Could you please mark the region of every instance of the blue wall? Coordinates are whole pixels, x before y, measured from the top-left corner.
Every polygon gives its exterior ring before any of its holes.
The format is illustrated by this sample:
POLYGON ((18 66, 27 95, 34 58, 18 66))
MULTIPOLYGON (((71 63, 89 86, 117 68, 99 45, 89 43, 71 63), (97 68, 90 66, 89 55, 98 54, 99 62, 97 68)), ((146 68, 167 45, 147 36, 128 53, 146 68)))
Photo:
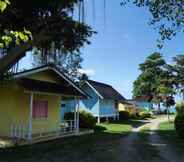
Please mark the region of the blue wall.
POLYGON ((100 100, 100 116, 105 116, 103 115, 110 116, 114 115, 118 112, 117 111, 115 108, 115 101, 114 100, 104 99, 102 100, 100 100))
POLYGON ((81 100, 80 103, 80 109, 82 109, 91 113, 95 116, 98 116, 99 112, 99 97, 89 86, 85 84, 82 88, 83 88, 83 90, 92 98, 81 100))
MULTIPOLYGON (((112 116, 116 114, 115 103, 115 101, 114 100, 104 99, 103 100, 99 99, 99 96, 95 93, 93 89, 86 84, 81 88, 90 96, 91 96, 91 98, 85 99, 80 101, 80 110, 84 110, 91 113, 96 117, 100 115, 101 116, 112 116)), ((75 108, 76 102, 73 100, 68 101, 66 100, 64 101, 62 101, 62 105, 64 102, 65 106, 66 107, 61 107, 61 119, 64 119, 64 114, 68 112, 73 112, 75 108)))
POLYGON ((61 115, 61 120, 64 120, 64 114, 68 112, 74 112, 76 104, 75 100, 62 100, 61 105, 61 109, 60 113, 61 111, 60 117, 61 115))
POLYGON ((151 110, 153 108, 153 104, 149 102, 143 101, 137 101, 137 103, 139 107, 147 110, 151 110))

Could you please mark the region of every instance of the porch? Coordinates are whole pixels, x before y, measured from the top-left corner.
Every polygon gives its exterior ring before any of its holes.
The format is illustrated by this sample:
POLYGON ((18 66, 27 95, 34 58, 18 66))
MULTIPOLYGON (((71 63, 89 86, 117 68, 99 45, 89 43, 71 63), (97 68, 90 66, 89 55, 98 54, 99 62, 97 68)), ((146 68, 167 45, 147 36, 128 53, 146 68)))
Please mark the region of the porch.
POLYGON ((45 139, 57 137, 72 135, 78 134, 79 131, 78 130, 76 126, 76 124, 74 120, 66 120, 59 124, 57 124, 58 126, 57 128, 49 129, 40 128, 36 130, 34 128, 34 132, 36 133, 32 133, 30 136, 29 126, 23 126, 25 125, 21 123, 17 124, 13 123, 11 126, 11 138, 14 142, 27 141, 33 143, 31 142, 37 141, 41 141, 45 139))
POLYGON ((10 128, 10 136, 13 142, 16 143, 33 143, 61 137, 77 135, 80 133, 79 130, 79 98, 75 97, 76 103, 77 103, 74 109, 74 119, 72 120, 62 120, 60 123, 59 109, 60 111, 60 104, 58 104, 57 108, 52 108, 54 107, 49 106, 50 100, 55 99, 58 94, 47 93, 39 92, 28 91, 26 92, 29 97, 29 108, 28 106, 29 112, 26 122, 17 122, 11 123, 10 128), (50 96, 47 102, 46 107, 46 111, 42 109, 42 111, 40 110, 37 112, 44 112, 44 116, 37 116, 40 118, 35 118, 35 109, 39 109, 40 107, 38 106, 43 106, 43 104, 41 105, 36 105, 34 100, 39 98, 41 95, 43 100, 43 96, 50 96), (55 112, 56 115, 53 115, 53 112, 55 112))
POLYGON ((0 148, 4 148, 11 147, 18 144, 19 146, 24 145, 35 144, 33 143, 43 142, 51 140, 53 140, 61 138, 65 138, 69 137, 85 135, 94 133, 94 130, 86 129, 79 129, 78 132, 76 128, 74 128, 74 120, 66 120, 68 121, 63 121, 58 128, 58 130, 54 129, 49 131, 45 131, 43 130, 38 133, 34 134, 32 134, 32 140, 29 140, 28 138, 28 134, 26 133, 27 129, 21 124, 17 125, 12 125, 12 136, 10 137, 0 137, 0 148))

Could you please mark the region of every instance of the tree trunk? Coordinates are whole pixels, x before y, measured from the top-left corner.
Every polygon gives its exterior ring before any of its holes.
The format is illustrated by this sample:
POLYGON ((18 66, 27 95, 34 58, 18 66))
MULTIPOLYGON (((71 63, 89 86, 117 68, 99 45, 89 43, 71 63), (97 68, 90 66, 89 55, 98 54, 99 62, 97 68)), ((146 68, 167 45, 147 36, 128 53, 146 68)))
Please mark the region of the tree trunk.
POLYGON ((25 56, 26 52, 30 50, 33 46, 38 44, 42 41, 46 40, 50 37, 45 36, 42 31, 42 33, 39 33, 36 37, 35 35, 34 40, 32 40, 20 45, 18 45, 14 48, 8 51, 6 55, 0 59, 0 79, 1 77, 5 71, 9 70, 13 65, 23 57, 25 56))
POLYGON ((169 107, 166 107, 167 111, 167 117, 169 122, 170 122, 170 118, 169 111, 169 107))
POLYGON ((158 111, 160 115, 161 112, 160 101, 158 104, 158 111))

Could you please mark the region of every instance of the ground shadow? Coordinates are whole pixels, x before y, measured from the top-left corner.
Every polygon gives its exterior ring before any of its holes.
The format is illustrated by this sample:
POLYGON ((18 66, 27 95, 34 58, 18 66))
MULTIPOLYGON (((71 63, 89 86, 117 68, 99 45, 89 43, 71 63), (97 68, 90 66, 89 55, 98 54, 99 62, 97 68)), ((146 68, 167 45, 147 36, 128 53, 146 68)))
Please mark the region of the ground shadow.
POLYGON ((121 123, 126 124, 130 124, 133 128, 137 128, 148 123, 150 123, 149 120, 137 120, 133 119, 135 120, 132 119, 130 120, 123 121, 125 120, 117 121, 112 121, 109 123, 118 124, 123 124, 121 123))
MULTIPOLYGON (((73 162, 71 161, 79 162, 77 161, 83 162, 81 161, 96 162, 101 161, 112 162, 116 159, 124 155, 118 154, 121 145, 120 142, 127 137, 127 132, 108 132, 105 127, 100 125, 95 128, 95 133, 90 135, 86 135, 77 137, 64 138, 56 140, 45 142, 35 144, 28 146, 17 146, 10 148, 0 149, 0 161, 6 161, 10 162, 12 161, 16 162, 37 161, 52 161, 52 162, 56 161, 69 162, 67 161, 73 162)), ((153 148, 146 144, 144 140, 138 139, 135 141, 136 145, 135 147, 137 154, 145 154, 142 152, 147 152, 147 153, 151 152, 151 155, 156 156, 155 152, 153 152, 153 148), (141 149, 143 145, 148 150, 141 149)), ((145 121, 129 120, 131 121, 114 121, 109 123, 116 124, 122 124, 132 125, 133 127, 137 127, 145 124, 145 121)), ((123 144, 122 147, 128 147, 123 144)))
MULTIPOLYGON (((100 153, 104 152, 110 148, 114 148, 119 145, 118 144, 118 139, 122 138, 122 133, 112 132, 114 133, 106 132, 105 133, 105 128, 101 126, 97 127, 99 128, 95 128, 95 133, 90 135, 85 135, 77 137, 72 137, 59 139, 46 142, 43 142, 27 146, 17 146, 10 148, 0 149, 0 161, 16 161, 20 162, 31 161, 38 161, 38 159, 42 159, 55 158, 53 159, 60 158, 69 158, 69 161, 75 161, 76 157, 78 159, 82 158, 82 156, 89 156, 90 158, 90 154, 95 153, 97 157, 98 156, 104 156, 100 153)), ((65 161, 67 160, 62 160, 65 161)))

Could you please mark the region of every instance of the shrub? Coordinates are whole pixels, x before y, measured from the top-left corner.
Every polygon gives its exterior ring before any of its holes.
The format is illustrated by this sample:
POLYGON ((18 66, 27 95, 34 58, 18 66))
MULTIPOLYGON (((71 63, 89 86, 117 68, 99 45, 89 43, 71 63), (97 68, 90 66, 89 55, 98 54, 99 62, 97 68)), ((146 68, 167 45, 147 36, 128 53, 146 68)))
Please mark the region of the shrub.
POLYGON ((74 113, 72 112, 67 112, 69 113, 65 113, 64 118, 66 120, 74 120, 74 113))
POLYGON ((79 116, 80 120, 80 127, 83 128, 88 128, 93 129, 96 125, 96 119, 92 114, 85 111, 81 111, 80 114, 80 118, 79 116))
POLYGON ((184 102, 179 102, 181 103, 177 103, 176 106, 176 110, 178 115, 184 115, 184 102))
POLYGON ((142 119, 151 118, 152 117, 152 113, 148 111, 143 111, 139 113, 139 118, 142 119))
MULTIPOLYGON (((79 116, 79 124, 80 128, 86 128, 93 129, 95 127, 96 123, 96 119, 92 114, 85 111, 80 111, 79 116)), ((64 119, 67 120, 73 120, 74 118, 74 114, 73 112, 69 112, 65 114, 64 119)))
POLYGON ((130 117, 130 113, 127 111, 120 111, 119 114, 119 119, 122 120, 128 120, 130 117))
POLYGON ((175 126, 175 129, 177 133, 180 137, 184 138, 184 116, 182 115, 177 115, 174 122, 175 126))
POLYGON ((176 105, 177 115, 174 122, 175 126, 175 129, 177 133, 180 137, 184 137, 184 102, 180 102, 182 103, 179 103, 176 105))

